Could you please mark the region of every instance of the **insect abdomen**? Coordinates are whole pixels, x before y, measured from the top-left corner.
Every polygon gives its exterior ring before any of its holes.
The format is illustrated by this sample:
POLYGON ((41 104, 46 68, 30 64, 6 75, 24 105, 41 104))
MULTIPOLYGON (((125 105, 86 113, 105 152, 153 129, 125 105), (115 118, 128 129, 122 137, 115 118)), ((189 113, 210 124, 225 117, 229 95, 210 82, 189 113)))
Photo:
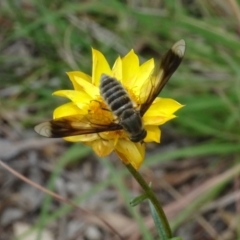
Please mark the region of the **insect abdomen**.
POLYGON ((123 111, 127 109, 133 109, 133 105, 127 93, 119 81, 116 80, 116 79, 103 74, 101 78, 100 85, 100 93, 101 95, 104 99, 107 104, 113 112, 117 117, 120 117, 123 111))
POLYGON ((107 104, 110 109, 119 119, 119 123, 128 134, 131 141, 136 142, 140 142, 145 138, 147 133, 143 126, 141 117, 138 111, 134 109, 133 104, 128 94, 124 88, 118 80, 109 76, 102 74, 100 82, 100 93, 104 100, 107 104))

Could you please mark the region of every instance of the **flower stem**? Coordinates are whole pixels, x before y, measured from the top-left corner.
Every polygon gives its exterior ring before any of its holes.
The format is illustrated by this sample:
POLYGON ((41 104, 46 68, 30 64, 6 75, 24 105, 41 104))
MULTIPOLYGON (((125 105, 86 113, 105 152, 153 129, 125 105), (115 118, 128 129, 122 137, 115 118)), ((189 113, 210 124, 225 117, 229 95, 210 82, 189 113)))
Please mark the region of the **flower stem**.
POLYGON ((163 239, 168 239, 172 238, 172 234, 171 229, 165 214, 156 196, 152 190, 142 177, 140 173, 130 164, 125 164, 125 165, 129 171, 139 184, 145 192, 147 194, 147 198, 150 200, 156 211, 162 224, 162 233, 163 239))

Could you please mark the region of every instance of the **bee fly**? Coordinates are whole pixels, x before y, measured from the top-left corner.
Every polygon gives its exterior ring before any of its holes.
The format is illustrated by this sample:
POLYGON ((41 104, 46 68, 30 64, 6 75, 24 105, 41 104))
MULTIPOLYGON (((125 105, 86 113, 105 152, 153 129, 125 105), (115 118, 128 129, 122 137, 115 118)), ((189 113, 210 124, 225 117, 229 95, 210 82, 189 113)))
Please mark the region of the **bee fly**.
POLYGON ((141 101, 137 109, 127 93, 127 92, 120 82, 116 79, 107 75, 102 74, 100 81, 100 93, 108 107, 118 119, 118 122, 114 121, 107 124, 101 124, 95 123, 88 118, 87 116, 78 114, 79 115, 68 116, 54 119, 40 124, 35 127, 35 131, 41 135, 47 137, 58 138, 88 134, 120 130, 124 129, 127 133, 130 140, 134 142, 142 142, 146 136, 146 131, 143 126, 142 122, 142 118, 153 102, 180 64, 184 55, 185 49, 185 40, 180 40, 174 44, 170 50, 164 55, 161 61, 160 66, 154 69, 153 73, 149 76, 149 80, 143 85, 142 89, 143 93, 139 97, 141 101))
POLYGON ((139 110, 135 110, 132 102, 127 92, 122 85, 117 79, 110 77, 104 74, 102 74, 100 82, 100 93, 104 100, 107 104, 110 109, 119 120, 119 123, 122 127, 129 135, 129 139, 133 142, 140 142, 146 137, 147 133, 143 126, 139 110))

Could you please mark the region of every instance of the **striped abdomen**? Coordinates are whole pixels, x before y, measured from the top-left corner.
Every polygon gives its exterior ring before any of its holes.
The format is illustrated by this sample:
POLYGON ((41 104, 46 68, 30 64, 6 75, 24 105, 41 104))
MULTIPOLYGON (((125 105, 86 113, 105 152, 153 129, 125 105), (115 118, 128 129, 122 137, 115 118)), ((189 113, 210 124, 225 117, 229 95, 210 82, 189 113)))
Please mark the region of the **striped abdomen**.
POLYGON ((146 132, 143 126, 141 117, 139 111, 135 110, 132 102, 128 94, 120 82, 116 79, 107 75, 102 74, 100 81, 100 93, 106 103, 110 109, 119 119, 119 123, 128 134, 131 141, 136 142, 144 141, 143 140, 146 136, 146 132))

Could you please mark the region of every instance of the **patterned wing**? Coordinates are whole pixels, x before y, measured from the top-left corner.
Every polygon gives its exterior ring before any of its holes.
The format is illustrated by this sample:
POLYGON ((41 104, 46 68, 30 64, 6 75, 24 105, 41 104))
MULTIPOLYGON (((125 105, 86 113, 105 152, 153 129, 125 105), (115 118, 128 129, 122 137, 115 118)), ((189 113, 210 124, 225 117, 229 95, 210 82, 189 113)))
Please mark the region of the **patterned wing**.
POLYGON ((142 102, 140 109, 140 115, 143 116, 150 106, 154 100, 158 95, 161 91, 172 75, 176 70, 180 64, 183 58, 185 50, 185 41, 183 40, 179 40, 181 41, 176 42, 172 47, 163 57, 160 64, 159 68, 156 68, 153 73, 148 80, 143 86, 142 89, 143 89, 142 94, 140 97, 140 102, 142 102))
POLYGON ((54 138, 59 138, 79 135, 97 133, 108 131, 113 131, 122 129, 122 128, 119 124, 112 122, 105 124, 94 123, 94 122, 85 116, 83 115, 72 115, 74 116, 69 116, 55 119, 45 122, 42 123, 38 125, 34 128, 37 133, 45 137, 54 138))

